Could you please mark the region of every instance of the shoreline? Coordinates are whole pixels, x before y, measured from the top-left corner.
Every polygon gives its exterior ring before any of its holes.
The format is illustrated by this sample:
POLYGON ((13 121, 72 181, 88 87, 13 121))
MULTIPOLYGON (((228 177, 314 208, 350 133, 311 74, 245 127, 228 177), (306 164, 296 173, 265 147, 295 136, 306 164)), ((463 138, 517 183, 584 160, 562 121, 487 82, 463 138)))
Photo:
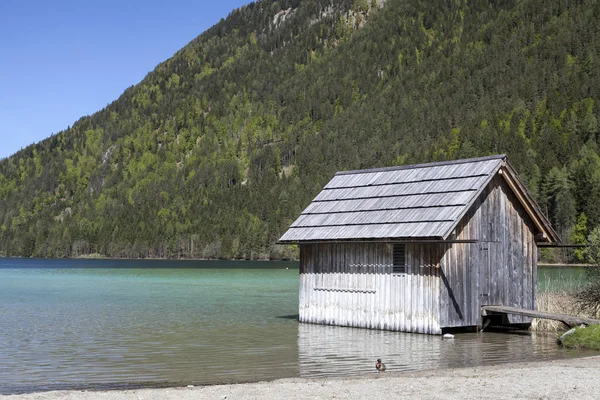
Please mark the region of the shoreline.
MULTIPOLYGON (((76 257, 56 257, 52 258, 48 257, 44 258, 32 257, 8 256, 0 255, 0 259, 29 260, 70 260, 74 261, 81 260, 92 260, 115 261, 141 261, 145 260, 152 261, 248 261, 252 262, 256 261, 265 262, 273 261, 274 262, 299 262, 299 259, 282 259, 260 258, 255 259, 239 258, 168 258, 152 257, 134 258, 112 257, 96 254, 89 254, 76 257)), ((592 264, 588 264, 574 263, 575 264, 548 263, 540 262, 537 267, 548 268, 561 268, 565 267, 570 268, 583 268, 593 266, 592 264)))
POLYGON ((153 257, 135 258, 104 257, 106 256, 98 257, 88 257, 84 256, 74 257, 50 258, 26 257, 9 257, 0 255, 0 260, 4 259, 7 260, 50 260, 55 261, 59 260, 82 261, 88 260, 93 261, 146 261, 144 260, 151 261, 234 261, 239 262, 243 261, 254 262, 299 262, 299 259, 270 259, 268 258, 250 259, 220 258, 157 258, 153 257))
POLYGON ((597 377, 600 366, 600 355, 588 357, 534 362, 511 363, 486 366, 455 368, 376 374, 342 377, 312 379, 306 378, 289 378, 249 383, 217 385, 116 390, 73 390, 41 392, 0 396, 12 400, 79 400, 100 399, 104 400, 179 399, 253 399, 271 398, 302 399, 327 398, 360 399, 372 397, 384 398, 437 399, 479 399, 483 397, 498 399, 562 399, 571 397, 578 398, 598 398, 600 394, 600 381, 597 377))

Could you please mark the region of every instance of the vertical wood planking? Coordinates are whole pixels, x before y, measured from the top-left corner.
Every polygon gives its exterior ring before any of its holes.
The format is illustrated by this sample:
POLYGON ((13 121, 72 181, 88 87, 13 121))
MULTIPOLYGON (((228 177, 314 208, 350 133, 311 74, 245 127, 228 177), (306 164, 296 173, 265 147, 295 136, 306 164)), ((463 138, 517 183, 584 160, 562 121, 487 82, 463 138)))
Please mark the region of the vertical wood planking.
MULTIPOLYGON (((399 312, 399 329, 403 331, 409 331, 408 325, 408 320, 407 311, 410 303, 409 300, 409 289, 407 286, 407 280, 406 274, 398 278, 399 284, 401 291, 398 296, 399 312)), ((406 244, 407 254, 407 258, 406 263, 410 265, 413 250, 412 248, 412 244, 406 244)))
POLYGON ((443 326, 467 326, 480 324, 480 306, 484 303, 535 308, 537 276, 537 248, 534 242, 535 229, 532 222, 501 177, 496 177, 457 227, 457 240, 480 240, 480 243, 430 244, 406 244, 407 270, 404 276, 393 275, 391 270, 393 245, 380 243, 350 243, 301 245, 301 253, 299 307, 300 319, 313 322, 420 332, 436 332, 443 326), (319 285, 332 290, 314 290, 319 285), (481 293, 490 293, 489 297, 481 297, 481 293), (336 286, 349 290, 335 290, 336 286), (450 298, 450 290, 455 301, 450 298))
POLYGON ((448 310, 447 303, 449 298, 446 286, 442 280, 442 274, 447 275, 447 262, 449 249, 448 245, 443 244, 442 247, 442 252, 440 262, 440 267, 439 271, 440 279, 439 300, 440 316, 440 326, 448 326, 448 310))
POLYGON ((411 301, 409 309, 409 313, 410 325, 409 329, 413 332, 417 332, 416 328, 417 328, 416 324, 415 311, 417 299, 416 292, 415 284, 416 262, 417 262, 416 257, 417 250, 415 245, 414 249, 413 258, 409 271, 406 275, 409 279, 410 290, 411 296, 411 301))
MULTIPOLYGON (((532 240, 530 246, 529 260, 531 265, 532 277, 532 299, 533 309, 537 310, 537 286, 538 282, 537 259, 537 245, 534 240, 532 240)), ((534 235, 531 231, 530 234, 533 238, 534 235)))
POLYGON ((321 323, 422 332, 434 332, 443 326, 466 326, 479 324, 481 293, 490 292, 485 303, 535 308, 537 273, 537 248, 534 242, 535 228, 516 198, 500 177, 492 181, 482 196, 457 227, 457 240, 481 240, 481 243, 429 244, 406 244, 407 270, 404 276, 393 275, 391 271, 393 248, 392 244, 376 243, 361 243, 313 244, 301 246, 299 309, 300 319, 321 323))

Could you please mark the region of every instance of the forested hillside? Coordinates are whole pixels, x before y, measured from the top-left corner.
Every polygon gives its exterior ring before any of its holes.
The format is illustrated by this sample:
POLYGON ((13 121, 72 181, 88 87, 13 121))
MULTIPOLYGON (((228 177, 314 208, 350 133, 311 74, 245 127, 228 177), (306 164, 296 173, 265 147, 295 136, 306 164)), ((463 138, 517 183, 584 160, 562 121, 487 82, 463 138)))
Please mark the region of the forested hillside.
POLYGON ((112 257, 276 258, 294 256, 294 249, 272 245, 337 170, 375 167, 505 153, 565 241, 582 241, 589 230, 600 224, 600 158, 598 144, 600 100, 600 3, 596 0, 506 0, 502 1, 430 0, 263 0, 235 11, 162 64, 105 109, 77 121, 73 126, 0 162, 0 256, 73 257, 94 253, 112 257))

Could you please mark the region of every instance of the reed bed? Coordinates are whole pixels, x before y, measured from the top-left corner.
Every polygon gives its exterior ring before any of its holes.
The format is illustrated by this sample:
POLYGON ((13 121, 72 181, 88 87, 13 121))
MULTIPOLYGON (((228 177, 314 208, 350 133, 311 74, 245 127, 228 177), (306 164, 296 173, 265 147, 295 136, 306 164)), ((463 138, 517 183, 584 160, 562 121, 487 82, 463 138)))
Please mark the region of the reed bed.
MULTIPOLYGON (((565 314, 583 317, 590 317, 583 308, 579 302, 575 297, 573 293, 562 291, 556 291, 552 292, 539 292, 537 300, 538 310, 541 311, 558 314, 565 314)), ((544 331, 557 332, 564 331, 566 327, 562 322, 553 320, 541 319, 533 319, 531 327, 532 331, 544 331)))
POLYGON ((583 269, 572 270, 566 269, 558 269, 554 270, 538 270, 538 293, 557 293, 562 294, 566 293, 570 294, 574 294, 581 290, 588 282, 588 279, 583 269))
MULTIPOLYGON (((538 288, 537 302, 538 310, 558 314, 565 314, 582 317, 595 318, 600 318, 600 312, 595 315, 590 315, 590 310, 581 303, 576 297, 576 293, 580 291, 587 283, 587 279, 583 275, 576 276, 572 274, 560 274, 551 276, 547 273, 540 277, 538 288)), ((543 331, 558 332, 563 331, 567 328, 562 322, 558 321, 542 319, 533 319, 531 327, 532 331, 543 331)))

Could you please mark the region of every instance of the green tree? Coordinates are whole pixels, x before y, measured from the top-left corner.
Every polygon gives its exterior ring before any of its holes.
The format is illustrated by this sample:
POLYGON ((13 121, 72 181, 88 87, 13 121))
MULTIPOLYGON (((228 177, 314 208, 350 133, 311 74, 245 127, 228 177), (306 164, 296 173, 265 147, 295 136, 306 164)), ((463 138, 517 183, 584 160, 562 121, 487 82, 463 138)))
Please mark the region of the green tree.
MULTIPOLYGON (((583 212, 578 215, 576 224, 575 224, 571 233, 570 240, 571 244, 585 245, 588 231, 587 226, 587 216, 583 212)), ((585 248, 575 248, 574 253, 576 260, 580 261, 585 261, 586 257, 585 252, 585 248)))

